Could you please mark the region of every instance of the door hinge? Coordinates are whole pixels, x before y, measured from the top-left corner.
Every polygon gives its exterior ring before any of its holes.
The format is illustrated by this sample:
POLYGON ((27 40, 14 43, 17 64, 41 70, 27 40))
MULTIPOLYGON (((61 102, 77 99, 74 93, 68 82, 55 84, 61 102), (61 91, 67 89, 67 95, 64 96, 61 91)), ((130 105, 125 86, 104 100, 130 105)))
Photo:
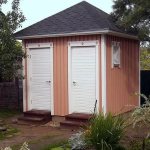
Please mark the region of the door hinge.
POLYGON ((31 103, 32 105, 32 101, 31 99, 31 103))
POLYGON ((27 58, 31 58, 31 55, 27 55, 27 58))

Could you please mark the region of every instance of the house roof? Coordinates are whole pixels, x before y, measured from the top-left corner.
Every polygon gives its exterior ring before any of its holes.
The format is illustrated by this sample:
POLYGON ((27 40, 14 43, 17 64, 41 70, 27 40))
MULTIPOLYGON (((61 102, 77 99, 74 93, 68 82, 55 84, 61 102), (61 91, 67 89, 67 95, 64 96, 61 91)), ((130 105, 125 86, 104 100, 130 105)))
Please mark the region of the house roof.
POLYGON ((84 1, 81 2, 56 14, 36 23, 14 34, 16 38, 20 39, 31 38, 36 37, 34 38, 41 37, 49 37, 65 35, 73 35, 76 33, 80 34, 87 33, 93 33, 99 31, 110 31, 120 33, 126 33, 118 27, 117 26, 113 20, 110 15, 90 4, 84 1))

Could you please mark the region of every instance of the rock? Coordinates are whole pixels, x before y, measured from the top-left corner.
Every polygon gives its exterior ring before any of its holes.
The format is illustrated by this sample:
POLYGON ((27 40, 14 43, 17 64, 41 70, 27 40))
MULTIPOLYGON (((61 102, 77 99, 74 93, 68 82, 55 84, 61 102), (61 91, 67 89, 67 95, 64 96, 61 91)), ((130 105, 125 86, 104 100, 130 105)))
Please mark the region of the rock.
POLYGON ((0 126, 4 126, 4 122, 0 122, 0 126))
POLYGON ((1 127, 0 125, 0 133, 2 131, 6 131, 8 129, 5 127, 1 127))
POLYGON ((18 122, 18 120, 16 119, 12 119, 12 123, 15 124, 19 123, 18 122))
POLYGON ((0 120, 0 127, 4 125, 4 123, 5 125, 4 120, 0 120))

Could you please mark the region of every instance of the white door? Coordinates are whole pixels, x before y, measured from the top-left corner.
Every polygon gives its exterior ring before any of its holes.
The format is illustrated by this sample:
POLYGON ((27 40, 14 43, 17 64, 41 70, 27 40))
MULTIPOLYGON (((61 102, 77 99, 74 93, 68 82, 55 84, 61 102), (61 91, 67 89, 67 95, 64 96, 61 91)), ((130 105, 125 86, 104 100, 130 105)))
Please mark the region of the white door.
POLYGON ((94 47, 72 47, 71 50, 71 63, 70 67, 71 75, 70 88, 71 86, 70 94, 69 105, 69 109, 70 113, 76 112, 83 113, 91 113, 94 111, 94 107, 96 99, 96 74, 97 70, 96 65, 97 60, 96 51, 96 47, 92 46, 94 47))
POLYGON ((37 48, 33 49, 30 49, 30 53, 31 57, 30 62, 30 86, 31 84, 30 91, 30 95, 31 109, 42 110, 51 110, 52 92, 51 94, 52 82, 52 66, 51 68, 53 61, 52 63, 51 54, 52 49, 48 48, 37 48))

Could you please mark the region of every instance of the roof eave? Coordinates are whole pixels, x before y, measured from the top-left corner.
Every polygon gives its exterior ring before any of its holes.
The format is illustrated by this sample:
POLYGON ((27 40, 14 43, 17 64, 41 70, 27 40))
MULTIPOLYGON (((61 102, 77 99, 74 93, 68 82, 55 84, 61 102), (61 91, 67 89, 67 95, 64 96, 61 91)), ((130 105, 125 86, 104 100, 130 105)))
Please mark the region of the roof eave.
POLYGON ((138 40, 138 37, 133 35, 128 34, 114 31, 110 30, 99 30, 95 31, 91 31, 77 32, 68 33, 54 34, 39 35, 25 36, 19 36, 15 38, 21 40, 27 39, 40 38, 55 37, 59 37, 70 36, 85 35, 100 34, 107 34, 116 36, 123 37, 131 39, 135 39, 138 40))

